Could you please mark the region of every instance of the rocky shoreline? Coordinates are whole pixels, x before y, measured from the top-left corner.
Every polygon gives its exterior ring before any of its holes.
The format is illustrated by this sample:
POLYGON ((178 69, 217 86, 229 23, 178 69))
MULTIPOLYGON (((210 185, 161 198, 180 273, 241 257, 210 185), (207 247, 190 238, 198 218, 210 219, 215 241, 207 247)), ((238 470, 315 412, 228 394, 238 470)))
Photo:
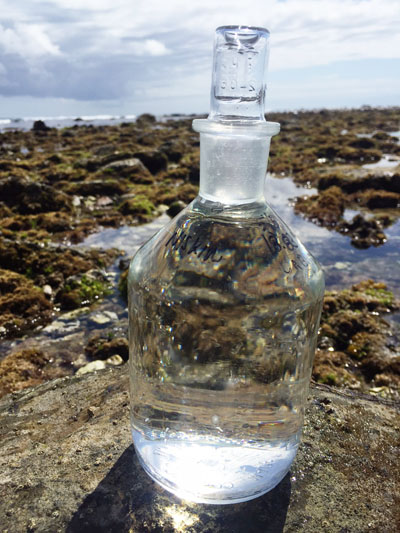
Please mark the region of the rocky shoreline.
MULTIPOLYGON (((199 175, 199 138, 191 129, 191 120, 181 119, 159 122, 151 115, 141 115, 136 122, 110 126, 75 126, 63 129, 49 128, 38 120, 31 131, 9 131, 0 133, 0 396, 58 377, 124 363, 127 357, 125 304, 118 291, 124 292, 126 260, 118 249, 106 251, 75 246, 98 229, 144 224, 166 211, 173 216, 197 195, 199 175), (74 333, 64 331, 62 349, 34 341, 44 330, 53 335, 68 314, 77 324, 74 333), (92 321, 90 335, 79 333, 84 320, 92 321), (99 310, 99 302, 108 304, 99 310), (113 267, 115 276, 108 274, 113 267)), ((314 223, 349 237, 349 245, 362 250, 386 245, 388 230, 400 217, 400 145, 394 133, 399 130, 400 108, 351 110, 269 114, 268 120, 281 122, 281 134, 272 141, 269 169, 277 178, 291 176, 296 183, 317 189, 317 194, 294 198, 294 210, 314 223)), ((394 399, 399 398, 400 378, 400 354, 397 333, 384 317, 399 310, 399 303, 377 273, 376 279, 327 293, 314 370, 314 380, 340 387, 348 387, 394 399)))

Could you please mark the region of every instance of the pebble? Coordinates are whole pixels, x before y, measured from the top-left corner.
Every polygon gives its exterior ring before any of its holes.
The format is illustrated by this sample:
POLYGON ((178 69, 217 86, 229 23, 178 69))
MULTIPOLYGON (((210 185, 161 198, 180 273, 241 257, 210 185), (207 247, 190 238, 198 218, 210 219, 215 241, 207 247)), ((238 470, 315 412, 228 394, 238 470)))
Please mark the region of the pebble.
POLYGON ((89 320, 93 323, 100 325, 106 324, 118 320, 118 314, 112 311, 105 311, 103 312, 99 312, 95 313, 89 317, 89 320))
POLYGON ((81 205, 81 201, 80 197, 77 196, 73 196, 72 205, 75 207, 77 207, 81 205))
POLYGON ((125 362, 124 361, 120 355, 116 354, 115 354, 106 359, 106 363, 110 365, 117 366, 121 365, 125 362))
POLYGON ((106 362, 102 360, 95 360, 78 369, 76 373, 79 376, 106 368, 106 362))
POLYGON ((52 292, 52 287, 49 285, 47 284, 43 286, 43 291, 46 296, 51 296, 53 291, 52 292))
POLYGON ((94 417, 96 413, 99 410, 96 407, 92 406, 90 406, 87 410, 89 418, 90 418, 94 417))
POLYGON ((87 307, 82 307, 78 309, 76 309, 66 313, 63 313, 59 318, 66 321, 72 319, 73 319, 82 314, 90 311, 90 308, 86 306, 87 307))
POLYGON ((350 263, 346 262, 339 262, 341 261, 334 263, 334 267, 340 270, 344 270, 350 266, 350 263))
POLYGON ((66 323, 59 320, 55 320, 50 324, 43 329, 44 332, 49 333, 55 333, 60 334, 69 333, 78 329, 79 329, 80 325, 79 319, 72 322, 66 323))

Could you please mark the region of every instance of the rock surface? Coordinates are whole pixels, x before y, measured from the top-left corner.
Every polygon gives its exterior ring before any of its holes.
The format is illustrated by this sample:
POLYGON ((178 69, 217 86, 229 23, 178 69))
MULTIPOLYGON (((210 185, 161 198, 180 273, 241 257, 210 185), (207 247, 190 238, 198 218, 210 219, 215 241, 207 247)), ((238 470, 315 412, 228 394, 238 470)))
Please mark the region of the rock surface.
POLYGON ((326 532, 359 533, 367 532, 392 533, 400 528, 398 439, 399 413, 394 403, 348 392, 338 392, 326 386, 312 386, 301 447, 291 471, 275 489, 266 495, 250 502, 228 506, 201 505, 180 501, 154 484, 141 468, 135 455, 130 439, 127 367, 109 369, 83 376, 56 380, 43 385, 4 397, 0 403, 0 530, 6 532, 183 532, 326 532))

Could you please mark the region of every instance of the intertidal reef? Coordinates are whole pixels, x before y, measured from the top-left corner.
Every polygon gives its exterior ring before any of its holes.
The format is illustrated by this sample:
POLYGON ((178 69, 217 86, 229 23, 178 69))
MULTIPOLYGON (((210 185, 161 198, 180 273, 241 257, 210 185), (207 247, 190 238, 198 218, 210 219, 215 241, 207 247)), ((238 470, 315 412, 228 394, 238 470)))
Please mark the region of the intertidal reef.
MULTIPOLYGON (((12 130, 0 132, 0 393, 5 394, 61 376, 122 364, 127 360, 127 323, 126 304, 118 289, 125 293, 128 252, 119 246, 115 249, 92 248, 81 244, 90 234, 128 226, 137 230, 166 212, 172 217, 197 195, 199 180, 199 137, 191 128, 192 117, 157 118, 146 113, 135 121, 106 126, 80 125, 61 129, 51 128, 38 121, 30 131, 12 130)), ((389 232, 397 226, 400 213, 400 108, 376 109, 366 107, 356 110, 331 110, 270 113, 267 120, 281 122, 281 133, 272 140, 268 171, 276 178, 288 178, 312 192, 292 198, 294 212, 313 223, 343 236, 349 248, 360 251, 387 246, 389 232)), ((313 378, 325 384, 356 389, 389 398, 398 398, 400 385, 398 322, 390 318, 397 316, 399 291, 377 272, 374 279, 336 287, 326 293, 313 378)))

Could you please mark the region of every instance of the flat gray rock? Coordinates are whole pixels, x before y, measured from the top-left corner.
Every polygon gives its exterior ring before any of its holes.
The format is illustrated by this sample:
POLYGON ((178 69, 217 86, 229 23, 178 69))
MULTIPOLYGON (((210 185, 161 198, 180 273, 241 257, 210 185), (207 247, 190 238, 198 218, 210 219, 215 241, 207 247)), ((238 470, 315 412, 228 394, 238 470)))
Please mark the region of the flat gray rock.
POLYGON ((400 530, 399 412, 395 405, 372 398, 348 393, 338 393, 327 387, 312 387, 302 445, 291 471, 273 491, 253 501, 232 505, 219 506, 184 503, 157 486, 142 470, 135 455, 130 437, 127 366, 77 377, 60 379, 26 391, 6 396, 0 403, 0 532, 141 532, 276 533, 280 532, 391 533, 400 530))

